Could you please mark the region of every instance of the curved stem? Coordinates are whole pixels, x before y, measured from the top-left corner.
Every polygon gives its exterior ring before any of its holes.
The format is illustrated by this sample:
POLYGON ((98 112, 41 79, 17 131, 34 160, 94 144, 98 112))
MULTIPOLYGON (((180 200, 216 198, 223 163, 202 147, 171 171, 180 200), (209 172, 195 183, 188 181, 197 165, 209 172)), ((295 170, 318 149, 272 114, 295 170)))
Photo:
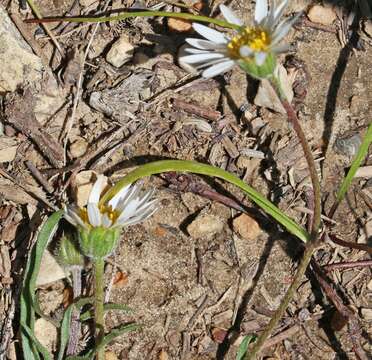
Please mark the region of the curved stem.
MULTIPOLYGON (((95 288, 94 301, 95 323, 95 345, 97 346, 102 340, 104 336, 104 262, 103 258, 99 258, 93 260, 94 272, 95 288)), ((96 352, 96 360, 104 360, 104 345, 96 352)))
POLYGON ((312 239, 318 238, 318 234, 321 223, 321 189, 319 180, 314 159, 312 155, 310 147, 301 126, 297 116, 292 106, 289 102, 284 93, 281 87, 279 79, 274 76, 271 80, 272 85, 276 91, 283 106, 286 111, 289 120, 292 125, 295 132, 301 144, 305 157, 308 167, 312 184, 314 196, 314 213, 311 230, 311 235, 312 239))
POLYGON ((311 260, 313 254, 317 247, 320 237, 319 231, 321 223, 321 189, 314 159, 312 155, 311 150, 296 114, 293 108, 287 99, 281 87, 279 79, 274 76, 271 79, 271 83, 279 97, 283 106, 287 113, 288 119, 292 125, 301 144, 307 163, 313 188, 314 198, 314 214, 311 226, 310 241, 306 243, 305 252, 298 268, 294 279, 274 315, 266 328, 252 348, 246 355, 246 360, 254 359, 260 350, 266 340, 271 334, 277 324, 283 316, 299 285, 311 260))

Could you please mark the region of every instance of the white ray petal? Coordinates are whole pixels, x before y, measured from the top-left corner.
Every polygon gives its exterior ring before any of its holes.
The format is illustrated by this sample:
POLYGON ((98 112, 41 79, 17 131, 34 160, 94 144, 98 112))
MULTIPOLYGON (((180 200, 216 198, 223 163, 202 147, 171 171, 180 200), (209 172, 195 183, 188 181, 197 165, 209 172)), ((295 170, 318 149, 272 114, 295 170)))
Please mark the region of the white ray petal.
POLYGON ((123 223, 125 222, 130 218, 136 215, 136 212, 138 204, 139 203, 137 199, 134 199, 130 201, 122 212, 116 221, 116 223, 123 223))
POLYGON ((87 208, 87 210, 89 222, 93 227, 96 227, 101 226, 101 214, 99 209, 97 203, 88 203, 87 208))
POLYGON ((208 40, 209 40, 218 44, 225 44, 229 41, 228 40, 224 34, 208 27, 197 23, 193 23, 192 25, 195 31, 199 33, 201 35, 208 40))
POLYGON ((255 55, 255 61, 258 66, 264 65, 262 64, 265 62, 267 55, 267 53, 263 52, 256 52, 255 55))
POLYGON ((204 50, 221 50, 225 49, 225 44, 217 44, 211 41, 207 40, 192 38, 188 38, 187 37, 186 42, 194 47, 204 50))
POLYGON ((181 61, 184 62, 191 64, 193 64, 208 61, 208 60, 219 59, 223 58, 226 56, 224 54, 208 52, 208 53, 199 54, 187 55, 180 58, 181 61))
POLYGON ((240 56, 244 57, 248 57, 252 55, 253 54, 253 50, 248 46, 241 46, 239 50, 239 52, 240 56))
POLYGON ((290 45, 288 44, 277 44, 279 45, 275 45, 271 47, 271 51, 278 54, 281 53, 288 52, 290 48, 290 45))
POLYGON ((112 209, 116 209, 117 206, 121 199, 125 198, 130 188, 130 184, 120 190, 108 203, 112 208, 112 209))
POLYGON ((272 36, 272 44, 275 44, 282 40, 287 34, 293 25, 298 19, 301 15, 301 13, 297 15, 292 19, 287 19, 282 21, 277 27, 272 36))
POLYGON ((204 69, 213 65, 218 64, 222 62, 224 62, 228 60, 227 58, 223 58, 221 59, 217 59, 213 60, 200 64, 199 63, 196 67, 196 69, 201 70, 199 69, 204 69))
POLYGON ((226 60, 228 61, 221 62, 210 67, 204 71, 203 70, 202 76, 205 78, 210 78, 220 74, 222 74, 226 72, 232 68, 234 66, 235 62, 232 60, 226 60))
POLYGON ((273 8, 274 12, 273 24, 271 25, 275 25, 283 14, 284 11, 288 4, 288 0, 283 0, 279 5, 277 8, 273 8))
POLYGON ((221 6, 220 4, 220 10, 223 16, 227 21, 227 22, 231 23, 235 25, 242 26, 243 24, 242 20, 231 10, 226 6, 222 4, 221 6))
POLYGON ((151 207, 146 211, 147 212, 142 214, 131 218, 120 224, 120 226, 125 226, 134 225, 145 220, 153 214, 158 209, 154 208, 151 208, 151 207))
POLYGON ((186 53, 195 54, 199 54, 214 53, 213 51, 201 49, 193 48, 186 48, 185 51, 186 53))
POLYGON ((105 178, 103 175, 99 175, 97 178, 97 179, 93 186, 88 199, 88 203, 94 203, 98 204, 101 192, 102 192, 105 180, 105 178))
POLYGON ((104 215, 103 213, 102 220, 102 226, 106 228, 108 228, 112 225, 112 221, 111 221, 106 213, 104 215))
POLYGON ((268 5, 267 0, 257 0, 256 2, 254 19, 257 24, 261 23, 263 19, 267 16, 268 12, 268 5))

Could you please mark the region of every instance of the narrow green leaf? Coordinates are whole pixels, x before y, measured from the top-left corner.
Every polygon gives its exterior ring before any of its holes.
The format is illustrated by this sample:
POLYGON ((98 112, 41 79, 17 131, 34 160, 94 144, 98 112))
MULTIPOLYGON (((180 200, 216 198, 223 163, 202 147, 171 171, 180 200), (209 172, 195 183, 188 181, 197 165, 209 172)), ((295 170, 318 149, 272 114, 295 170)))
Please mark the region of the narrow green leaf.
POLYGON ((306 243, 310 236, 307 231, 299 225, 263 196, 235 175, 216 167, 192 161, 178 160, 164 160, 149 163, 138 167, 123 178, 101 198, 101 203, 104 203, 114 196, 120 189, 129 184, 146 176, 172 171, 185 172, 189 172, 216 177, 222 179, 235 185, 244 191, 250 199, 270 215, 285 228, 291 233, 306 243))
MULTIPOLYGON (((24 324, 22 327, 22 333, 26 333, 27 337, 31 339, 38 352, 42 355, 44 360, 51 360, 53 359, 51 354, 48 351, 39 341, 35 336, 33 332, 28 326, 24 324)), ((35 359, 34 357, 30 357, 30 358, 35 359)), ((29 356, 32 354, 28 354, 29 356)))
POLYGON ((243 340, 239 346, 236 356, 236 360, 243 360, 245 357, 246 356, 249 344, 253 341, 255 341, 256 337, 255 335, 246 335, 243 340))
POLYGON ((24 280, 20 300, 20 322, 21 328, 26 326, 29 331, 21 332, 22 346, 24 359, 29 360, 39 359, 36 349, 37 349, 37 345, 34 340, 35 338, 33 334, 34 332, 35 314, 35 301, 36 281, 40 266, 42 256, 47 245, 54 235, 59 221, 63 215, 63 211, 61 210, 51 215, 42 227, 39 233, 35 244, 27 261, 24 280), (32 337, 28 335, 32 333, 32 337))
POLYGON ((123 334, 128 332, 137 330, 141 328, 141 326, 136 324, 128 324, 126 325, 122 325, 115 329, 112 329, 103 339, 100 344, 96 347, 95 351, 97 351, 111 342, 117 337, 123 334))
POLYGON ((336 198, 339 204, 344 198, 349 188, 354 177, 356 172, 365 158, 368 152, 369 146, 372 141, 372 122, 368 128, 368 129, 356 156, 352 163, 350 168, 348 172, 341 185, 336 198))
POLYGON ((54 22, 59 21, 78 23, 95 23, 117 21, 121 21, 129 18, 144 17, 166 17, 179 18, 187 20, 210 23, 223 27, 238 30, 240 26, 222 20, 199 15, 195 15, 190 13, 180 13, 160 11, 132 11, 130 12, 123 12, 117 15, 113 16, 106 16, 84 17, 67 17, 45 18, 44 17, 43 22, 54 22))
POLYGON ((63 358, 66 348, 67 347, 70 334, 70 327, 72 315, 74 308, 74 304, 72 304, 68 306, 68 307, 65 311, 63 317, 61 325, 60 338, 60 343, 58 356, 58 360, 63 360, 63 358))
MULTIPOLYGON (((106 303, 108 304, 104 304, 104 311, 115 310, 119 310, 127 312, 132 312, 133 310, 126 305, 119 304, 113 303, 106 303)), ((93 310, 89 310, 80 315, 80 319, 82 322, 90 319, 93 318, 93 310)), ((90 302, 93 303, 93 300, 90 302)))

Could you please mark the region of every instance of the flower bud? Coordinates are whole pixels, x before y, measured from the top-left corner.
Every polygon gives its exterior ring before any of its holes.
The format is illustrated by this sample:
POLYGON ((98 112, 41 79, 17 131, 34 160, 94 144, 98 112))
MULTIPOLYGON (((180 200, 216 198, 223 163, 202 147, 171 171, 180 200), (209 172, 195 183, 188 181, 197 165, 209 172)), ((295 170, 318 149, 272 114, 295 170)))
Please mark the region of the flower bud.
POLYGON ((59 244, 57 251, 57 260, 62 266, 67 267, 71 267, 75 266, 84 267, 84 257, 78 247, 77 240, 72 234, 65 234, 62 238, 59 244))
POLYGON ((79 241, 80 249, 84 255, 90 258, 97 259, 101 259, 106 257, 110 255, 115 249, 118 243, 120 236, 121 228, 106 228, 102 226, 92 227, 89 229, 82 227, 78 228, 79 241))

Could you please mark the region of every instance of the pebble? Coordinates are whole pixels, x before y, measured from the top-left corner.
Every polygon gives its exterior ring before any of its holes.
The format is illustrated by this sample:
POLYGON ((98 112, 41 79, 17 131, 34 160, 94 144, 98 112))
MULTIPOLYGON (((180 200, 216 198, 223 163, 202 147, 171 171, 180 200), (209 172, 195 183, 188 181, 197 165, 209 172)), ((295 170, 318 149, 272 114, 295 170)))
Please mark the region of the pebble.
POLYGON ((88 144, 86 140, 80 137, 78 137, 70 146, 70 153, 73 159, 78 158, 84 155, 86 152, 88 148, 88 144))
POLYGON ((30 47, 23 38, 2 6, 0 6, 0 89, 0 93, 2 92, 15 91, 17 87, 23 83, 37 84, 42 80, 43 68, 40 58, 35 55, 30 47))
POLYGON ((364 22, 363 28, 364 32, 370 37, 372 37, 372 20, 368 20, 364 22))
POLYGON ((356 172, 354 176, 354 178, 364 178, 371 179, 372 177, 372 166, 365 166, 363 167, 359 167, 356 172))
POLYGON ((339 137, 335 140, 334 147, 335 151, 340 154, 351 157, 355 156, 358 151, 360 146, 362 142, 362 139, 359 133, 352 134, 354 135, 343 137, 339 137))
POLYGON ((76 204, 80 207, 84 207, 87 203, 90 192, 93 186, 93 184, 96 179, 96 174, 95 172, 91 170, 86 170, 88 171, 83 171, 77 174, 75 178, 74 187, 73 185, 74 192, 74 196, 76 204))
POLYGON ((233 227, 234 231, 240 235, 243 239, 249 240, 253 240, 257 238, 261 231, 260 227, 256 220, 254 219, 250 216, 246 214, 241 214, 233 220, 233 227))
POLYGON ((41 261, 40 270, 37 277, 36 284, 39 287, 43 285, 49 284, 62 279, 66 277, 66 273, 65 272, 48 250, 46 250, 43 255, 41 261))
POLYGON ((363 308, 359 311, 361 311, 361 316, 367 321, 372 321, 372 309, 367 308, 363 308))
POLYGON ((50 351, 56 350, 55 349, 55 348, 57 341, 57 328, 50 322, 42 318, 39 318, 35 323, 35 330, 34 330, 36 338, 40 341, 40 343, 50 351))
POLYGON ((169 30, 176 32, 187 32, 191 30, 192 29, 192 25, 191 21, 178 18, 168 18, 168 26, 169 30))
POLYGON ((109 63, 118 68, 132 59, 134 52, 134 46, 130 43, 128 38, 126 35, 122 35, 112 46, 106 55, 106 59, 109 63))
POLYGON ((118 359, 117 355, 113 352, 112 351, 109 351, 105 352, 105 357, 104 355, 105 360, 118 360, 118 359))
POLYGON ((0 163, 9 162, 15 159, 18 147, 18 143, 17 139, 12 137, 0 136, 0 163))
POLYGON ((199 214, 193 222, 187 227, 187 231, 193 238, 210 237, 214 236, 215 234, 219 233, 223 230, 224 224, 221 219, 213 215, 203 214, 199 214))
POLYGON ((331 25, 337 17, 337 16, 334 10, 330 7, 326 7, 319 5, 313 5, 309 10, 307 15, 310 20, 315 23, 318 23, 324 25, 331 25))
POLYGON ((371 292, 372 290, 372 279, 368 282, 367 287, 371 292))
POLYGON ((350 110, 352 114, 356 114, 357 115, 361 113, 368 104, 365 104, 365 99, 364 101, 363 97, 357 95, 353 95, 350 100, 350 110))

